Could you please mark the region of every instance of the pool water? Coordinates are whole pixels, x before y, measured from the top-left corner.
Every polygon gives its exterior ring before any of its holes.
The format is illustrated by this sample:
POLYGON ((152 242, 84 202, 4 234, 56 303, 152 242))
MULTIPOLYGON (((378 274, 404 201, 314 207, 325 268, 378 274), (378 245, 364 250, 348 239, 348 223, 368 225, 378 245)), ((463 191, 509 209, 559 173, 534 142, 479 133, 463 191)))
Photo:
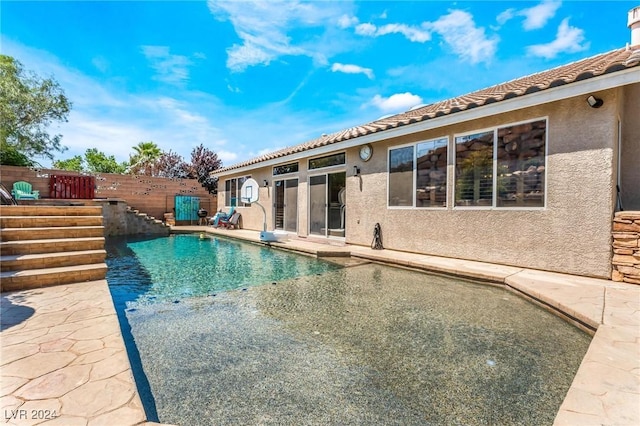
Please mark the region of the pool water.
POLYGON ((166 300, 177 301, 183 298, 210 295, 222 291, 274 282, 298 276, 321 274, 340 267, 332 263, 271 248, 267 246, 240 243, 232 240, 194 234, 185 234, 158 238, 139 237, 115 238, 107 240, 107 251, 108 277, 111 290, 115 298, 126 301, 128 308, 166 300))
MULTIPOLYGON (((368 424, 414 425, 551 424, 591 341, 589 336, 557 317, 503 289, 469 281, 372 264, 340 268, 330 265, 297 267, 307 273, 264 279, 272 267, 257 276, 263 285, 250 286, 244 281, 228 291, 174 291, 169 298, 153 292, 141 293, 143 303, 117 304, 134 345, 142 373, 136 373, 137 384, 149 387, 144 403, 151 420, 180 425, 297 424, 318 425, 368 424)), ((129 271, 158 268, 143 262, 158 263, 160 249, 150 244, 154 252, 146 256, 139 247, 133 250, 139 265, 129 271)), ((241 250, 250 252, 257 247, 241 243, 241 250)), ((193 268, 178 268, 190 275, 193 268)), ((117 272, 120 282, 127 275, 117 272)), ((172 287, 167 283, 157 289, 172 287)))

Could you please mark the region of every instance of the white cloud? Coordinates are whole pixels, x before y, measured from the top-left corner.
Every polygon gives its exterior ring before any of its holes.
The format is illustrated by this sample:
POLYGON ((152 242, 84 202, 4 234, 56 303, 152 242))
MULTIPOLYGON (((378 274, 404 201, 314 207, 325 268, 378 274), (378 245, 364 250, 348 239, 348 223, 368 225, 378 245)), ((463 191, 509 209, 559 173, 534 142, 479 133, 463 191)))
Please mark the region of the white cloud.
POLYGON ((573 53, 589 49, 589 43, 585 42, 584 31, 578 28, 569 26, 569 18, 565 18, 561 23, 556 34, 556 39, 549 43, 528 46, 527 50, 530 55, 542 57, 548 59, 553 58, 562 52, 573 53))
POLYGON ((496 51, 498 40, 497 36, 491 37, 486 36, 484 28, 476 26, 472 15, 467 12, 458 10, 454 10, 447 15, 440 17, 437 21, 430 23, 427 22, 423 23, 423 27, 430 29, 442 36, 444 40, 452 49, 454 53, 463 58, 468 60, 472 63, 486 62, 492 59, 496 51))
POLYGON ((357 65, 349 64, 334 63, 330 69, 334 72, 341 72, 349 74, 362 74, 366 75, 369 79, 373 79, 374 75, 372 69, 362 67, 357 65))
POLYGON ((157 74, 154 79, 167 83, 176 85, 180 85, 187 81, 189 77, 189 72, 188 67, 193 64, 186 56, 170 54, 170 49, 166 46, 140 46, 144 55, 150 63, 151 67, 155 70, 157 74))
POLYGON ((219 2, 211 0, 208 3, 209 10, 217 19, 230 21, 242 42, 227 49, 227 67, 232 71, 241 72, 252 66, 265 65, 282 56, 293 55, 309 56, 319 63, 325 63, 327 54, 324 44, 310 42, 312 30, 322 31, 327 28, 354 22, 345 12, 351 5, 340 2, 316 4, 297 0, 277 1, 258 1, 260 0, 237 2, 227 1, 219 2), (307 39, 295 39, 288 34, 294 30, 307 29, 307 39))
POLYGON ((421 97, 408 92, 391 95, 389 98, 385 98, 378 94, 374 96, 368 104, 376 107, 381 111, 385 113, 398 113, 406 111, 410 108, 423 102, 421 97))
POLYGON ((343 29, 344 29, 356 26, 359 22, 358 18, 354 16, 350 16, 345 14, 338 18, 338 26, 343 29))
POLYGON ((496 21, 501 25, 505 25, 504 24, 515 16, 515 9, 511 8, 508 9, 502 12, 496 17, 496 21))
POLYGON ((532 30, 542 28, 545 26, 549 19, 553 18, 561 5, 561 1, 555 0, 544 0, 543 2, 530 8, 524 9, 518 12, 518 15, 525 17, 523 24, 523 28, 526 30, 532 30))
POLYGON ((391 34, 403 34, 409 41, 423 43, 431 39, 430 33, 420 28, 409 26, 405 24, 388 24, 378 27, 370 23, 364 23, 356 26, 356 34, 364 36, 369 36, 376 37, 391 34))

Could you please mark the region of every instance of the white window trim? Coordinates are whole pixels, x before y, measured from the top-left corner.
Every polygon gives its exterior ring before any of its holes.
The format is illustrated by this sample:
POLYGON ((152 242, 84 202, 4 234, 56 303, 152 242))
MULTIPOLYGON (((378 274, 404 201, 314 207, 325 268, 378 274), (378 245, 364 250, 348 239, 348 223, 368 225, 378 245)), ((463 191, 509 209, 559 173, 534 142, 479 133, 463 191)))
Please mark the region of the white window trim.
POLYGON ((452 209, 461 211, 468 210, 487 210, 510 211, 542 211, 547 209, 548 183, 548 157, 549 123, 549 116, 543 116, 535 118, 513 122, 503 124, 462 133, 455 133, 451 142, 453 149, 453 173, 453 186, 451 190, 452 198, 452 209), (496 192, 497 174, 497 148, 496 150, 498 129, 538 121, 545 120, 545 149, 544 192, 543 207, 501 207, 497 206, 497 196, 496 192), (456 139, 459 137, 487 132, 493 130, 493 171, 492 202, 492 206, 456 206, 455 201, 455 193, 456 177, 455 172, 457 155, 456 144, 456 139))
POLYGON ((449 209, 449 201, 448 197, 449 187, 449 164, 451 146, 450 148, 451 140, 449 136, 441 136, 404 144, 391 146, 387 148, 387 155, 386 159, 387 165, 387 170, 386 199, 387 209, 394 210, 435 210, 444 211, 449 209), (447 153, 446 176, 447 187, 446 202, 446 206, 442 207, 432 207, 428 206, 424 207, 420 207, 416 206, 417 164, 417 145, 423 143, 436 141, 446 139, 447 141, 447 153), (412 145, 413 149, 412 185, 412 206, 393 206, 389 205, 390 187, 390 163, 389 158, 391 150, 401 149, 412 145))

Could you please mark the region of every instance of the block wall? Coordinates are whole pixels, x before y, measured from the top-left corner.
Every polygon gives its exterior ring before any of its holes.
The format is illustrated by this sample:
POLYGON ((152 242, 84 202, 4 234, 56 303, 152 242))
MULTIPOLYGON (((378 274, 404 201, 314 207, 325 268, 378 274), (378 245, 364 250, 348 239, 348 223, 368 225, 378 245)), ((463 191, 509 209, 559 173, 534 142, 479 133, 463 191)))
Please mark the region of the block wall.
MULTIPOLYGON (((211 215, 215 212, 217 203, 216 196, 211 194, 195 179, 173 179, 131 175, 105 174, 92 174, 95 178, 95 198, 100 199, 121 199, 134 209, 159 219, 163 219, 164 213, 174 213, 175 195, 200 197, 200 207, 206 209, 211 215)), ((79 175, 81 173, 51 169, 40 169, 10 166, 2 166, 0 172, 0 180, 9 191, 15 181, 28 181, 35 190, 39 190, 41 199, 51 198, 49 192, 50 175, 79 175)))

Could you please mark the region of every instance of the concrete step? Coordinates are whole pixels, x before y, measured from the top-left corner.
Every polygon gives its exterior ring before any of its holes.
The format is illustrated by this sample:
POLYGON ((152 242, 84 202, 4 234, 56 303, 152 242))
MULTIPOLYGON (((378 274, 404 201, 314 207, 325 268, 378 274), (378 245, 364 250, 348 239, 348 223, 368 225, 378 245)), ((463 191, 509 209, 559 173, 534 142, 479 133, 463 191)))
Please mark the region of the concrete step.
POLYGON ((104 249, 105 238, 103 236, 99 237, 65 238, 50 239, 28 240, 12 241, 0 242, 0 252, 4 255, 37 254, 44 253, 57 253, 69 251, 74 251, 97 250, 104 249))
POLYGON ((71 238, 96 237, 100 237, 104 236, 104 226, 73 226, 71 227, 49 227, 27 228, 3 228, 0 237, 0 241, 15 241, 38 240, 52 239, 71 238))
POLYGON ((60 227, 83 226, 101 226, 103 222, 102 216, 2 216, 0 219, 0 228, 25 228, 48 227, 60 227))
POLYGON ((32 270, 8 271, 0 273, 0 291, 8 291, 38 288, 50 286, 105 279, 107 270, 106 262, 96 264, 71 266, 65 267, 49 268, 32 270))
POLYGON ((84 251, 78 251, 55 253, 25 254, 15 255, 4 255, 0 256, 0 262, 3 272, 12 271, 40 269, 102 263, 106 260, 106 250, 86 250, 84 251))
POLYGON ((27 205, 19 205, 15 206, 11 205, 2 205, 0 208, 0 216, 102 216, 102 206, 59 206, 27 205))

